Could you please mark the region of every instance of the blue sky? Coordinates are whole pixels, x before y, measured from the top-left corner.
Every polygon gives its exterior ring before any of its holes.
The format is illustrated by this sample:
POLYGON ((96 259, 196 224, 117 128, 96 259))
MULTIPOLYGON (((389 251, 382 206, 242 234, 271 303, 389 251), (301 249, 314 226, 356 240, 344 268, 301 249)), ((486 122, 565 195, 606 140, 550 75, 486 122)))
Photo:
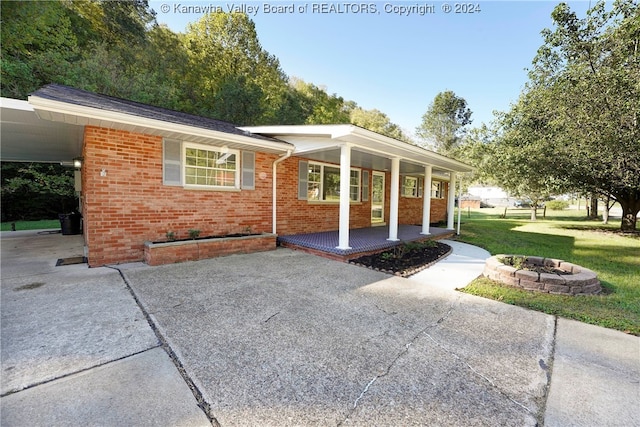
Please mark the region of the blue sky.
MULTIPOLYGON (((552 27, 551 13, 558 1, 508 1, 470 2, 475 13, 444 13, 443 8, 455 8, 456 2, 397 1, 373 2, 375 13, 355 13, 355 7, 344 6, 370 2, 332 1, 174 1, 152 0, 148 3, 157 13, 157 22, 167 24, 174 32, 184 32, 188 23, 200 19, 202 13, 185 13, 185 6, 220 6, 226 11, 229 6, 251 6, 259 11, 253 18, 262 47, 278 58, 285 73, 326 88, 327 92, 334 93, 367 109, 379 109, 409 133, 413 133, 436 94, 450 89, 465 99, 473 113, 473 126, 492 121, 494 110, 505 111, 516 101, 527 79, 526 71, 542 43, 541 30, 552 27), (400 15, 389 7, 423 5, 431 13, 400 15), (294 5, 294 13, 265 13, 264 3, 273 7, 294 5), (350 13, 328 13, 327 9, 346 11, 350 13)), ((589 1, 568 2, 581 18, 589 5, 589 1)))

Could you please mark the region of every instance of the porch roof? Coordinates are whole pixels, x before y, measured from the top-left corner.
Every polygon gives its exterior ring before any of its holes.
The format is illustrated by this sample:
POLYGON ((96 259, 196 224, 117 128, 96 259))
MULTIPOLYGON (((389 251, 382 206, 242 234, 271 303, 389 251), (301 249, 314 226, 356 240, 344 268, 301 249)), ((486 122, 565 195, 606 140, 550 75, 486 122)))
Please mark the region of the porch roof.
POLYGON ((346 124, 339 125, 298 125, 242 127, 242 129, 252 133, 275 137, 288 142, 295 146, 294 154, 299 154, 314 160, 335 163, 340 163, 340 147, 346 144, 352 145, 351 162, 353 166, 382 170, 391 170, 391 158, 401 158, 400 174, 424 174, 424 166, 429 165, 433 166, 433 173, 441 176, 450 172, 464 173, 474 171, 471 166, 423 148, 376 133, 354 125, 346 124))

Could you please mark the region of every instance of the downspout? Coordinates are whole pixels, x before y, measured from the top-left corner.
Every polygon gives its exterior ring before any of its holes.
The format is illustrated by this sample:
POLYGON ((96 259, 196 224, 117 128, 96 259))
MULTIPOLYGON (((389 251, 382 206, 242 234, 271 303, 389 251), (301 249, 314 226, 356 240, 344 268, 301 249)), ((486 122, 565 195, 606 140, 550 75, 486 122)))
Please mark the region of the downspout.
POLYGON ((277 233, 277 178, 277 165, 288 158, 293 154, 293 150, 287 150, 287 153, 281 156, 273 162, 272 185, 273 185, 272 194, 273 199, 272 202, 272 233, 275 234, 277 233))

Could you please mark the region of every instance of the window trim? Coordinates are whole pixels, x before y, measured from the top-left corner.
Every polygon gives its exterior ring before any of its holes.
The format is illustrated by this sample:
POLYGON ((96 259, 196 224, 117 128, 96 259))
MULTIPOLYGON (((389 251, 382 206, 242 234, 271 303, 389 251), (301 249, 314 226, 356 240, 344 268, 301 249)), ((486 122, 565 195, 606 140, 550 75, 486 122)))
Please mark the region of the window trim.
POLYGON ((401 189, 401 197, 410 198, 423 198, 424 190, 424 184, 425 182, 423 176, 408 175, 402 176, 401 189), (405 185, 405 179, 408 178, 416 181, 415 192, 413 195, 409 194, 410 195, 405 194, 405 188, 407 188, 405 185))
POLYGON ((403 176, 402 183, 402 197, 409 198, 418 198, 419 196, 419 189, 420 181, 418 177, 414 176, 403 176), (405 185, 407 180, 411 180, 415 182, 415 186, 413 186, 409 187, 405 185), (406 193, 406 189, 412 189, 414 192, 414 194, 408 194, 406 193))
POLYGON ((216 146, 193 143, 186 141, 182 141, 182 166, 181 171, 183 187, 187 189, 212 190, 231 191, 237 191, 241 189, 240 176, 242 172, 240 150, 230 149, 225 150, 220 146, 216 146), (221 153, 225 151, 231 155, 235 155, 236 161, 236 166, 234 170, 234 185, 232 186, 211 185, 201 184, 190 184, 186 182, 186 169, 188 166, 186 163, 186 153, 187 149, 192 149, 209 151, 213 151, 221 153))
MULTIPOLYGON (((312 165, 320 166, 319 196, 324 195, 324 188, 325 166, 331 168, 340 170, 340 165, 309 160, 307 162, 307 175, 306 173, 307 195, 308 193, 308 183, 317 181, 310 181, 308 177, 309 175, 309 170, 312 165)), ((360 203, 362 200, 361 194, 362 188, 362 169, 360 168, 350 167, 350 172, 358 172, 357 199, 353 200, 351 197, 352 192, 351 189, 357 186, 351 185, 351 175, 350 173, 349 198, 350 203, 360 203)), ((307 197, 307 201, 310 203, 324 204, 322 203, 335 204, 340 204, 339 200, 314 199, 307 197)))
POLYGON ((442 181, 436 180, 432 180, 431 197, 433 199, 444 199, 444 182, 442 181), (438 186, 438 189, 436 190, 433 189, 434 184, 438 186), (437 195, 439 191, 440 195, 437 195))

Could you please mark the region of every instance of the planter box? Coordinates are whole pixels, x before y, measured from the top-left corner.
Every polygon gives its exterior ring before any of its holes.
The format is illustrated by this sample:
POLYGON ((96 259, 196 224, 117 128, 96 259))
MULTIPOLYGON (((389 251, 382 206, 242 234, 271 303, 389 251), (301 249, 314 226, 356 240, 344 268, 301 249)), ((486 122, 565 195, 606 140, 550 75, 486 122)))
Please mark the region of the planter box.
POLYGON ((144 247, 144 261, 149 265, 154 266, 158 265, 206 259, 235 254, 242 254, 272 250, 276 249, 276 234, 265 233, 265 234, 243 236, 239 237, 215 237, 202 239, 157 243, 149 242, 145 242, 144 247))

